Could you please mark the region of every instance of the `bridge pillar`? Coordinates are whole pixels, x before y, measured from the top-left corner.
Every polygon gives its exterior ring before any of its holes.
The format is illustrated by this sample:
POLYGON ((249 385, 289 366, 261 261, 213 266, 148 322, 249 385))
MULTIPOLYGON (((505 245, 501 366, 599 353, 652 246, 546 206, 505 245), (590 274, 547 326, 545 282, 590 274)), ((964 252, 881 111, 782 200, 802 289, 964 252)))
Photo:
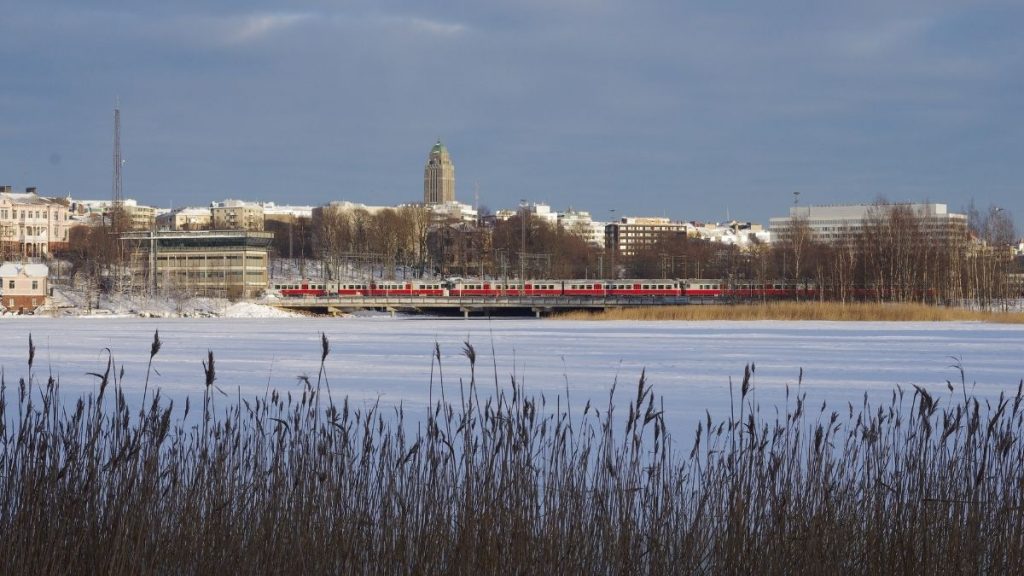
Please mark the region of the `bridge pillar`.
POLYGON ((469 317, 470 309, 466 307, 463 307, 459 309, 463 312, 464 318, 464 319, 468 319, 469 317))

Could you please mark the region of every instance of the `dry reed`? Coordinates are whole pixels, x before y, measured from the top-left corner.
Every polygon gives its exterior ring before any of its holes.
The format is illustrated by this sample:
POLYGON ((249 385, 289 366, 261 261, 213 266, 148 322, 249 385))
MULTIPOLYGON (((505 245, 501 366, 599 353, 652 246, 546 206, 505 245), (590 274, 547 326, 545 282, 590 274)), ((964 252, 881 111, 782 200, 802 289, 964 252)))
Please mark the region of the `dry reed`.
MULTIPOLYGON (((528 397, 515 378, 486 392, 472 379, 453 385, 442 378, 440 348, 434 347, 438 380, 430 382, 433 401, 423 419, 408 417, 403 407, 359 406, 323 399, 329 344, 324 336, 319 379, 301 381, 302 391, 227 400, 217 387, 212 352, 204 363, 201 414, 166 401, 157 387, 136 411, 127 404, 121 375, 112 357, 98 374, 99 392, 76 399, 62 398, 57 380, 35 381, 32 346, 27 374, 11 392, 0 375, 0 571, 10 574, 105 573, 644 574, 1015 573, 1024 565, 1024 461, 1022 391, 992 403, 969 397, 965 378, 939 396, 923 388, 895 389, 888 404, 812 408, 797 390, 787 391, 785 405, 765 411, 753 400, 756 367, 748 365, 727 419, 700 421, 693 446, 677 447, 666 432, 662 406, 643 374, 622 407, 613 389, 606 405, 571 409, 566 398, 528 397)), ((462 352, 475 375, 476 352, 468 342, 462 352)), ((155 337, 151 360, 161 348, 155 337)))
POLYGON ((695 321, 733 320, 737 321, 766 320, 877 321, 912 321, 925 322, 948 321, 975 321, 997 323, 1024 323, 1024 312, 1014 312, 973 310, 912 303, 847 303, 807 301, 803 302, 769 302, 758 304, 716 305, 697 305, 615 308, 599 312, 578 311, 555 315, 556 318, 572 320, 670 320, 695 321))

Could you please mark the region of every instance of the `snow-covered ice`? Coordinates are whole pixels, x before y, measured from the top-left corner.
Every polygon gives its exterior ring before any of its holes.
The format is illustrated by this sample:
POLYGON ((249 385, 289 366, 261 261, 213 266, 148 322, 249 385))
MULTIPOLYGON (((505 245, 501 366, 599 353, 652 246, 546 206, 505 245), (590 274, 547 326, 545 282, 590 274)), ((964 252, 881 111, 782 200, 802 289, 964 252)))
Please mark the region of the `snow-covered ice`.
MULTIPOLYGON (((215 353, 218 386, 230 396, 262 396, 268 385, 283 391, 301 391, 296 377, 308 374, 315 382, 321 354, 320 333, 326 333, 332 349, 325 366, 334 398, 347 395, 355 402, 405 403, 407 410, 427 403, 434 342, 440 344, 445 384, 454 393, 460 378, 469 381, 468 360, 462 355, 463 341, 469 341, 477 351, 477 377, 485 391, 494 389, 495 371, 500 385, 507 386, 513 372, 529 391, 551 397, 568 389, 574 408, 589 400, 603 407, 614 379, 619 378, 618 406, 623 410, 643 368, 657 396, 662 396, 671 429, 686 436, 707 408, 716 418, 728 415, 730 377, 738 388, 745 363, 756 363, 754 389, 765 413, 782 401, 785 385, 795 386, 801 367, 804 372, 803 388, 815 409, 824 398, 835 409, 859 404, 866 392, 878 401, 887 400, 895 385, 922 385, 946 399, 948 379, 959 387, 959 374, 951 365, 957 357, 966 369, 968 387, 984 398, 995 399, 1001 391, 1013 393, 1024 374, 1024 326, 963 323, 716 322, 593 322, 522 319, 503 320, 383 317, 151 319, 129 318, 5 318, 0 321, 0 360, 9 387, 25 374, 29 331, 37 345, 35 375, 58 374, 65 399, 95 388, 96 379, 86 373, 103 371, 108 348, 125 371, 126 393, 130 399, 140 394, 154 330, 159 329, 163 347, 155 361, 151 382, 173 399, 200 395, 203 379, 202 363, 209 349, 215 353)), ((243 306, 234 315, 245 316, 248 308, 243 306)))

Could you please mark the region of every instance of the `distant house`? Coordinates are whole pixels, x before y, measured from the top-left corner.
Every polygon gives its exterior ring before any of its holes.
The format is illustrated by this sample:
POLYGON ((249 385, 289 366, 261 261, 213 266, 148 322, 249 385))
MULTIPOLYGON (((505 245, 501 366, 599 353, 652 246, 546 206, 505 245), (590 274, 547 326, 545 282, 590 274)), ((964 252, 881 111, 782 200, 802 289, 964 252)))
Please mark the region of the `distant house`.
POLYGON ((41 264, 27 264, 7 262, 0 265, 0 308, 19 313, 33 310, 47 303, 48 287, 48 266, 41 264))

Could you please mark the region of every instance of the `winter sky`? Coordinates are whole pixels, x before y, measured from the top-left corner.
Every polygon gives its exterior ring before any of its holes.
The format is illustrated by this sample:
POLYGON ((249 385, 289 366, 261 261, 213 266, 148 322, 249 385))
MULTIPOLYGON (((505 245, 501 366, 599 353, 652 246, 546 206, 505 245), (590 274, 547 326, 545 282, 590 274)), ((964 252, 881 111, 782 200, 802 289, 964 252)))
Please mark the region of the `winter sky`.
POLYGON ((1000 206, 1024 220, 1024 120, 1020 109, 1024 87, 1024 3, 1014 1, 859 0, 855 2, 574 0, 468 1, 179 1, 174 2, 3 0, 0 12, 0 184, 39 187, 41 194, 109 198, 114 102, 121 99, 125 195, 153 205, 178 206, 228 198, 310 204, 343 199, 375 205, 421 200, 423 162, 436 137, 446 141, 456 165, 458 199, 492 208, 513 207, 522 199, 590 210, 598 220, 615 215, 665 215, 680 219, 766 219, 784 213, 798 190, 803 204, 893 200, 938 201, 960 210, 972 197, 979 207, 1000 206))

